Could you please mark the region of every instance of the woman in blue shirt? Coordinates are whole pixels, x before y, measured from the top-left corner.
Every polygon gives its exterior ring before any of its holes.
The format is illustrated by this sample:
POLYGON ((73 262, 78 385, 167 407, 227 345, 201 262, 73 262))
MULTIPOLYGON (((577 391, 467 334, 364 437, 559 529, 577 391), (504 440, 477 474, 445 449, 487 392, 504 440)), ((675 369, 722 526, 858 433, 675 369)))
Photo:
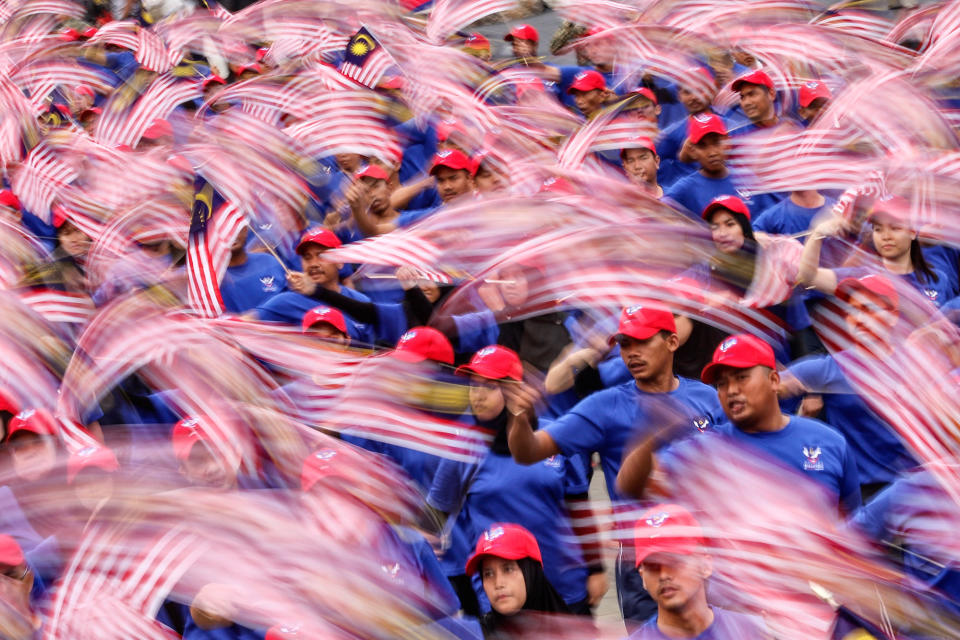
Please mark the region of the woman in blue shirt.
MULTIPOLYGON (((495 433, 489 454, 478 463, 472 464, 447 460, 440 463, 427 499, 428 504, 437 511, 456 518, 454 526, 463 531, 465 540, 476 540, 492 523, 513 521, 534 533, 542 550, 547 577, 574 613, 589 614, 591 605, 599 600, 606 588, 606 579, 599 566, 588 569, 581 548, 575 543, 568 507, 568 500, 582 498, 589 488, 583 470, 574 460, 556 456, 530 466, 515 463, 508 449, 506 427, 508 414, 501 386, 522 381, 523 367, 516 353, 502 346, 492 345, 478 351, 468 364, 457 369, 460 374, 470 376, 470 404, 474 422, 495 433)), ((470 549, 450 547, 445 554, 458 555, 459 566, 464 566, 470 549)), ((471 597, 465 590, 464 579, 451 578, 463 602, 471 597)), ((479 585, 475 584, 474 589, 481 598, 479 585)))

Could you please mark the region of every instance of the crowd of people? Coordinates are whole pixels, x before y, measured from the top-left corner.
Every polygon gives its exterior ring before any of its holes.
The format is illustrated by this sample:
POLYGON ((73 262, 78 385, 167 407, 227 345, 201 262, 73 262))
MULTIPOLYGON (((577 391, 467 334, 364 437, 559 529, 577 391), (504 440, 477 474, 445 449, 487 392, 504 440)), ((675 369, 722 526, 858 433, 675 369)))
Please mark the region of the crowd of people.
POLYGON ((265 0, 233 12, 212 2, 25 2, 6 2, 0 48, 0 152, 4 165, 0 207, 0 418, 0 636, 7 638, 513 638, 762 639, 960 637, 960 546, 955 542, 960 506, 960 250, 956 1, 881 11, 777 1, 618 3, 594 0, 548 3, 565 21, 549 46, 535 27, 512 20, 501 43, 472 30, 478 20, 520 9, 514 2, 265 0), (626 628, 596 618, 607 592, 614 593, 626 628))

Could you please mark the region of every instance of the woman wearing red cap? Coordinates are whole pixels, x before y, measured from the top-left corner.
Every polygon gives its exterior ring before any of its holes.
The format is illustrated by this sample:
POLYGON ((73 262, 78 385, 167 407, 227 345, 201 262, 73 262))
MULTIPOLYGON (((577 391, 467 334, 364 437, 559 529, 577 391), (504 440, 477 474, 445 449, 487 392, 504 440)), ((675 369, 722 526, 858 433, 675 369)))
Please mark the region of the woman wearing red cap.
POLYGON ((797 284, 814 289, 833 296, 839 280, 850 277, 860 277, 877 269, 870 267, 866 256, 870 254, 879 259, 879 267, 882 272, 895 275, 923 294, 938 307, 956 294, 944 273, 928 264, 922 251, 917 231, 909 226, 911 203, 903 198, 896 196, 877 200, 867 216, 871 231, 861 246, 868 253, 851 256, 846 266, 838 269, 819 267, 821 247, 826 238, 837 236, 853 228, 851 221, 837 215, 814 226, 811 235, 805 244, 797 277, 797 284))
POLYGON ((519 525, 506 523, 494 523, 478 537, 474 553, 466 563, 466 573, 472 576, 479 573, 484 592, 491 604, 491 611, 480 619, 485 638, 502 638, 521 637, 524 631, 534 631, 543 632, 543 619, 529 620, 523 612, 570 613, 569 609, 544 572, 541 554, 536 538, 526 529, 519 525))
MULTIPOLYGON (((571 459, 555 456, 534 465, 520 465, 512 459, 507 442, 506 428, 508 415, 502 387, 522 381, 523 369, 517 353, 498 345, 491 345, 477 352, 468 364, 459 368, 458 373, 470 376, 470 406, 474 421, 494 435, 490 451, 480 462, 474 464, 444 460, 438 468, 426 502, 438 512, 456 518, 447 524, 463 534, 462 541, 474 540, 494 522, 513 521, 536 533, 545 559, 545 573, 573 613, 588 614, 606 590, 606 579, 600 566, 588 568, 581 549, 569 542, 574 535, 567 501, 582 499, 588 487, 583 469, 571 459)), ((473 592, 468 577, 462 574, 450 577, 468 613, 473 592)), ((462 567, 469 549, 454 545, 445 551, 444 561, 447 567, 462 567)))

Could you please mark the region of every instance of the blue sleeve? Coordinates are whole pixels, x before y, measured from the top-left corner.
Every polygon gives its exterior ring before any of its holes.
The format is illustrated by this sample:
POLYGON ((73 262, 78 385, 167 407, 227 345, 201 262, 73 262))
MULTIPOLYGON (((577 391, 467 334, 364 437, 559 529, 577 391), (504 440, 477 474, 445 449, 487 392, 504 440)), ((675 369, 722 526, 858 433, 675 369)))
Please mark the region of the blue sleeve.
MULTIPOLYGON (((623 361, 618 352, 616 357, 610 357, 599 363, 598 368, 601 380, 604 386, 608 388, 629 381, 632 377, 626 365, 623 361)), ((617 351, 620 348, 616 347, 617 351)))
POLYGON ((437 210, 434 208, 427 208, 425 209, 409 209, 402 212, 396 220, 397 227, 403 228, 414 224, 419 221, 428 217, 437 210))
POLYGON ((444 573, 433 549, 422 535, 416 533, 416 540, 411 543, 422 577, 431 590, 433 595, 439 596, 439 601, 433 601, 442 611, 453 614, 460 609, 459 599, 451 584, 444 573))
POLYGON ((471 469, 466 463, 445 459, 439 463, 431 486, 426 499, 427 504, 436 509, 448 514, 454 513, 460 505, 462 500, 466 475, 471 469))
POLYGON ((843 474, 841 480, 840 494, 841 502, 847 514, 855 514, 862 504, 862 498, 860 490, 860 484, 856 461, 848 443, 845 443, 843 459, 843 474))
POLYGON ((559 66, 557 67, 560 72, 559 89, 562 94, 566 95, 567 90, 572 83, 576 75, 582 71, 590 69, 589 67, 571 66, 559 66))
POLYGON ((377 319, 376 328, 376 336, 379 341, 386 343, 390 345, 395 345, 401 336, 408 329, 407 325, 406 314, 402 304, 392 303, 375 303, 375 307, 377 319))
POLYGON ((587 473, 586 462, 583 456, 573 456, 565 457, 564 474, 565 494, 568 496, 575 496, 585 494, 589 491, 589 478, 587 473))
POLYGON ((899 494, 903 480, 901 479, 887 487, 874 497, 867 504, 860 507, 849 521, 865 534, 875 540, 880 541, 886 538, 888 533, 888 515, 898 502, 899 494))
POLYGON ((764 211, 753 223, 753 230, 771 234, 781 233, 781 228, 778 213, 782 208, 776 205, 764 211))
POLYGON ((601 425, 593 421, 589 416, 598 417, 603 414, 602 407, 598 406, 597 397, 604 394, 593 394, 582 401, 568 413, 546 427, 544 431, 549 434, 564 456, 570 457, 575 454, 593 452, 600 449, 605 439, 605 431, 601 425))
POLYGON ((457 340, 459 347, 458 351, 462 353, 472 353, 488 345, 495 344, 499 336, 499 328, 494 315, 489 309, 478 312, 454 316, 453 320, 457 330, 457 340))
POLYGON ((851 390, 838 366, 831 356, 808 356, 791 364, 787 370, 791 374, 812 393, 851 393, 851 390))

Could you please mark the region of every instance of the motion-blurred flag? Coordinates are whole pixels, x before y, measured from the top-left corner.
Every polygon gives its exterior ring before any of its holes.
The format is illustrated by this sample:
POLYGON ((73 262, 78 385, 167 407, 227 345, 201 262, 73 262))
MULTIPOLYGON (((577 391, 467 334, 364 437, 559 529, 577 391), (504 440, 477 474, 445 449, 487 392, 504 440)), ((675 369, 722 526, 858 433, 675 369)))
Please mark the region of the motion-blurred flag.
POLYGON ((885 632, 844 606, 840 606, 837 610, 837 616, 830 639, 833 640, 910 640, 909 638, 899 635, 894 635, 891 629, 885 632))
POLYGON ((371 88, 375 87, 380 79, 389 67, 394 64, 393 59, 380 43, 365 27, 361 27, 359 31, 352 36, 345 49, 345 57, 339 68, 344 75, 363 85, 371 88))
POLYGON ((235 206, 225 203, 213 187, 202 177, 198 175, 195 181, 195 195, 190 226, 187 249, 188 296, 191 307, 204 317, 218 317, 225 311, 220 291, 219 284, 226 266, 226 259, 233 241, 245 222, 243 215, 235 206))

